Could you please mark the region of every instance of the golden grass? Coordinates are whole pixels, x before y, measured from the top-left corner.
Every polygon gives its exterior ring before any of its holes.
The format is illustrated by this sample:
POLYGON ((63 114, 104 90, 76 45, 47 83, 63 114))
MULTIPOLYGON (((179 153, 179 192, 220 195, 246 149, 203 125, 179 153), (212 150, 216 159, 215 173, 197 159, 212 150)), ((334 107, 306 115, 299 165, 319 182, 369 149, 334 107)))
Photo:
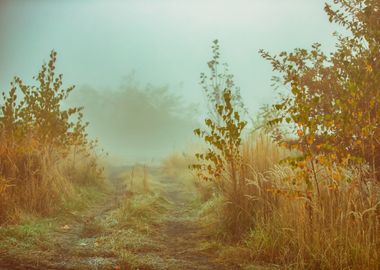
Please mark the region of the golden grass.
POLYGON ((81 159, 73 160, 73 155, 63 156, 58 149, 52 147, 31 145, 29 141, 24 140, 13 143, 8 139, 3 139, 0 143, 0 169, 1 183, 4 188, 1 188, 0 206, 0 223, 16 223, 24 212, 39 215, 49 215, 58 210, 69 200, 73 199, 76 194, 74 186, 87 184, 100 185, 104 180, 95 159, 90 156, 83 156, 81 159))
MULTIPOLYGON (((280 148, 265 135, 260 134, 249 138, 244 143, 242 152, 243 166, 239 174, 241 183, 235 192, 230 188, 225 188, 221 193, 204 204, 200 213, 203 221, 214 227, 210 230, 215 232, 224 239, 237 240, 235 247, 245 248, 244 259, 235 254, 234 258, 243 262, 248 260, 257 264, 271 264, 290 269, 378 269, 380 265, 380 189, 378 183, 370 179, 362 169, 346 168, 339 168, 342 176, 339 180, 331 179, 330 168, 319 166, 317 175, 320 188, 320 200, 315 187, 306 192, 307 188, 306 183, 294 181, 297 177, 297 171, 279 161, 290 154, 280 148)), ((230 254, 227 247, 222 256, 227 260, 230 254)))
POLYGON ((174 181, 179 182, 183 185, 189 190, 196 190, 200 200, 203 202, 206 202, 212 198, 215 192, 215 187, 212 182, 208 182, 201 180, 197 178, 194 172, 189 169, 189 164, 193 164, 196 160, 193 153, 189 154, 183 153, 173 153, 161 162, 161 169, 167 178, 168 177, 174 181))

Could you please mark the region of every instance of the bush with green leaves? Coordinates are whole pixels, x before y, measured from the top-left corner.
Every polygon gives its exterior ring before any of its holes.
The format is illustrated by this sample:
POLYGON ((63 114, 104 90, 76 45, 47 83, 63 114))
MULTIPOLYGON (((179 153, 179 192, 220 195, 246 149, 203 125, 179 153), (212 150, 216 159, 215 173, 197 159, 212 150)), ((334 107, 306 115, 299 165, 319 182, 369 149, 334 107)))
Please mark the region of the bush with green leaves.
POLYGON ((198 177, 206 181, 212 181, 217 188, 218 192, 223 195, 226 201, 226 220, 225 225, 234 238, 240 233, 242 220, 247 218, 244 208, 246 204, 246 197, 244 193, 246 189, 246 180, 243 174, 243 165, 241 151, 242 135, 247 123, 242 117, 245 111, 238 88, 234 85, 233 76, 228 73, 228 68, 227 64, 223 64, 224 70, 220 72, 220 57, 218 40, 213 42, 213 58, 208 64, 210 75, 201 74, 201 84, 207 96, 209 108, 209 116, 204 120, 205 125, 205 129, 199 128, 194 130, 195 135, 203 139, 207 146, 207 151, 202 153, 196 153, 197 163, 190 166, 193 170, 197 171, 198 177))

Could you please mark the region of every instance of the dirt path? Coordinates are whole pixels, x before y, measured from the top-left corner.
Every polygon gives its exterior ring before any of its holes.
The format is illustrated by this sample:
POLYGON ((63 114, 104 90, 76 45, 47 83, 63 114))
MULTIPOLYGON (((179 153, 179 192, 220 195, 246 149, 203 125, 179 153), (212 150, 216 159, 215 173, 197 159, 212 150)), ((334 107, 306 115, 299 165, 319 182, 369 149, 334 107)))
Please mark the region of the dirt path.
POLYGON ((194 195, 190 192, 180 183, 164 177, 162 183, 166 184, 167 189, 162 194, 173 206, 164 219, 160 232, 162 236, 161 241, 166 248, 160 255, 166 258, 172 263, 168 269, 181 269, 185 270, 196 269, 202 270, 221 269, 240 269, 236 267, 223 265, 216 261, 218 250, 208 251, 202 251, 201 247, 203 243, 208 242, 204 235, 202 235, 202 226, 196 220, 192 206, 194 195))
POLYGON ((117 207, 119 201, 121 196, 119 192, 121 183, 111 175, 111 187, 105 198, 84 211, 78 213, 74 212, 65 213, 53 230, 48 232, 45 238, 47 242, 42 242, 34 248, 26 250, 15 248, 14 252, 11 250, 0 250, 0 270, 37 269, 49 269, 53 270, 62 269, 74 269, 78 270, 91 269, 113 269, 119 260, 110 252, 95 248, 97 237, 103 234, 100 227, 99 229, 94 222, 96 218, 100 219, 107 216, 108 212, 117 207))
MULTIPOLYGON (((98 245, 98 239, 109 237, 113 232, 106 228, 100 228, 95 221, 107 218, 110 212, 120 207, 120 201, 123 197, 122 181, 111 175, 114 190, 108 194, 106 199, 83 212, 69 217, 47 236, 49 243, 42 243, 47 247, 36 250, 28 250, 16 256, 11 252, 0 252, 0 269, 74 269, 78 270, 99 269, 116 269, 119 264, 121 270, 127 269, 152 270, 207 270, 240 269, 236 266, 226 265, 216 261, 218 250, 207 250, 200 248, 208 241, 202 233, 202 227, 194 216, 192 205, 195 195, 182 183, 169 178, 162 174, 158 175, 157 170, 152 173, 159 178, 160 183, 165 187, 160 195, 170 203, 166 212, 160 216, 158 224, 154 225, 156 229, 153 233, 146 236, 153 245, 161 248, 148 250, 134 250, 133 254, 137 259, 141 259, 142 263, 140 267, 134 267, 124 260, 119 259, 118 254, 98 245), (144 265, 144 261, 150 261, 144 265)), ((129 230, 127 225, 124 230, 129 230)))

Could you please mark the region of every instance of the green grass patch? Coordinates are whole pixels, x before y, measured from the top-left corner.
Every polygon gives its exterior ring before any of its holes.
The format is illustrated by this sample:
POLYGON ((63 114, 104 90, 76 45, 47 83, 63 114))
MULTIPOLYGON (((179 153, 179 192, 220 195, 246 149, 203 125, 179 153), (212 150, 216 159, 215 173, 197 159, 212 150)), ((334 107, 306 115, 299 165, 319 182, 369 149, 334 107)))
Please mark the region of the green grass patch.
POLYGON ((46 243, 48 243, 48 234, 57 227, 56 221, 52 219, 40 218, 29 217, 23 220, 22 224, 18 225, 11 225, 0 227, 0 249, 5 249, 10 250, 15 248, 20 249, 26 248, 30 248, 42 245, 45 246, 46 243))
POLYGON ((122 201, 120 207, 112 211, 106 218, 103 225, 106 227, 116 228, 131 227, 144 232, 149 231, 149 227, 158 223, 160 217, 167 211, 170 204, 164 198, 160 196, 155 194, 148 193, 146 194, 135 194, 130 197, 126 198, 125 201, 122 201))
POLYGON ((64 203, 63 210, 70 211, 81 211, 100 201, 105 199, 107 195, 108 191, 97 186, 76 186, 75 188, 76 194, 73 198, 69 200, 64 203))

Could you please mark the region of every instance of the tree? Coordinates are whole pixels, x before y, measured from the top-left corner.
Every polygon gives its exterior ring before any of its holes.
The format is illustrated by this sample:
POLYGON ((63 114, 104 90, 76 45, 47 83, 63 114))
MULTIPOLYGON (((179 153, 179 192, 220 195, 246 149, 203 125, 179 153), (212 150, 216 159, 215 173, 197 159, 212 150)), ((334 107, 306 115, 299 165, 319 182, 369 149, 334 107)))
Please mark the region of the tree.
POLYGON ((8 127, 14 124, 7 125, 4 121, 10 121, 10 117, 14 117, 12 121, 19 121, 13 125, 15 126, 22 124, 22 129, 26 132, 31 133, 43 145, 49 145, 64 149, 74 145, 87 145, 85 128, 89 123, 83 123, 83 108, 79 107, 74 107, 66 109, 62 109, 62 104, 68 97, 75 87, 73 86, 66 88, 62 88, 63 78, 62 74, 56 76, 55 71, 55 67, 57 53, 52 50, 48 64, 43 64, 38 76, 33 78, 38 82, 36 86, 25 85, 19 77, 15 77, 12 87, 8 98, 3 94, 5 100, 12 99, 14 108, 16 109, 14 114, 12 111, 11 101, 5 103, 3 107, 3 115, 2 120, 8 127), (22 100, 17 103, 15 92, 17 87, 21 90, 22 96, 22 100))
POLYGON ((334 5, 326 4, 325 9, 331 22, 337 23, 344 27, 351 33, 347 36, 336 35, 338 39, 336 51, 328 56, 321 49, 321 45, 317 43, 313 45, 311 50, 297 49, 292 53, 283 52, 276 56, 272 56, 265 51, 261 51, 262 56, 271 62, 274 70, 281 74, 279 82, 284 85, 290 86, 291 93, 283 97, 280 102, 272 107, 280 115, 269 124, 285 123, 287 129, 291 130, 292 139, 277 137, 281 141, 303 152, 304 160, 310 161, 312 166, 314 162, 318 162, 318 156, 321 155, 331 163, 344 162, 369 164, 374 178, 379 180, 380 160, 380 92, 378 88, 380 81, 380 2, 376 0, 361 1, 357 0, 336 0, 334 5))

